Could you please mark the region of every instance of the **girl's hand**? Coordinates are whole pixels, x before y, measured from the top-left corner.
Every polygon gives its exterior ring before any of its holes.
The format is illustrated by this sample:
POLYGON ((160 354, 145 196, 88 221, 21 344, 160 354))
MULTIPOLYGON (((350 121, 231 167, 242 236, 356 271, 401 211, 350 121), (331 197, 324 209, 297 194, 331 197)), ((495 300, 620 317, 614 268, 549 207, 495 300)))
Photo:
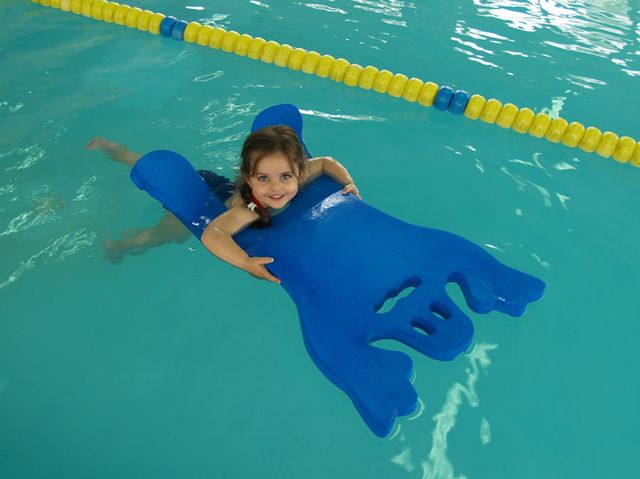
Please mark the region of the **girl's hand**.
POLYGON ((349 193, 350 193, 354 194, 357 198, 361 200, 362 199, 360 194, 357 188, 354 183, 349 183, 343 187, 342 194, 345 195, 349 193))
POLYGON ((274 259, 269 257, 249 257, 245 270, 254 276, 260 279, 264 279, 275 283, 280 285, 281 281, 271 274, 269 272, 264 265, 269 264, 274 262, 274 259))

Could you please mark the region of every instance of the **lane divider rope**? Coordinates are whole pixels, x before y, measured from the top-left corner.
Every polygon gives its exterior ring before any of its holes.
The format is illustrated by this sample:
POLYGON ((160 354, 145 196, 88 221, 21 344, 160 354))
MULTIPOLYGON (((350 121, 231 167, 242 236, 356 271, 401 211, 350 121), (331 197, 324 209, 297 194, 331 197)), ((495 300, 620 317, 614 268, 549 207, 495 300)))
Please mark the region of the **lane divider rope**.
POLYGON ((503 103, 496 99, 488 99, 478 94, 471 95, 465 91, 423 80, 371 66, 362 67, 345 59, 322 54, 244 34, 194 22, 186 22, 175 17, 105 0, 31 0, 32 3, 139 30, 185 42, 220 50, 278 66, 332 80, 350 86, 385 94, 439 110, 496 125, 538 138, 543 138, 553 143, 560 143, 571 148, 577 147, 588 153, 594 152, 603 157, 640 167, 640 143, 628 136, 620 136, 610 131, 603 132, 594 126, 587 127, 576 121, 570 123, 562 117, 554 118, 542 112, 536 113, 528 107, 519 108, 511 103, 503 103))

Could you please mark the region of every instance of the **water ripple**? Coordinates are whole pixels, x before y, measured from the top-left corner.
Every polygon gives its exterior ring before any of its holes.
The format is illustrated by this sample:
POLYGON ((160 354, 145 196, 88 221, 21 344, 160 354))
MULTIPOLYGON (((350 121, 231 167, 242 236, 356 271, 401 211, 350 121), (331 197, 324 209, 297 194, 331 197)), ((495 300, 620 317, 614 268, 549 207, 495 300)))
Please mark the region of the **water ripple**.
POLYGON ((633 44, 632 31, 634 23, 630 17, 632 10, 627 2, 600 0, 567 0, 563 1, 543 0, 536 2, 521 0, 474 0, 479 15, 497 19, 514 29, 526 32, 533 32, 545 28, 570 41, 545 41, 544 44, 558 49, 604 57, 608 57, 624 50, 633 44))
POLYGON ((305 115, 314 116, 328 120, 337 122, 346 121, 362 121, 383 122, 387 121, 385 118, 368 115, 356 115, 334 114, 322 112, 315 110, 308 110, 300 109, 300 112, 305 115))
POLYGON ((224 74, 224 72, 219 70, 205 75, 199 76, 194 78, 193 82, 205 82, 222 77, 224 74))
POLYGON ((491 363, 487 353, 499 347, 495 344, 485 343, 478 343, 467 356, 472 367, 467 370, 466 386, 455 382, 448 391, 445 403, 440 412, 433 417, 436 425, 432 433, 432 447, 428 454, 428 460, 421 463, 423 474, 422 479, 463 479, 464 475, 456 476, 452 464, 447 456, 448 442, 448 435, 455 425, 460 406, 464 397, 472 408, 478 407, 479 399, 476 390, 476 386, 481 372, 484 372, 491 363))
POLYGON ((18 170, 29 168, 47 156, 44 150, 37 144, 23 148, 15 148, 12 150, 4 153, 0 153, 0 162, 4 157, 19 156, 24 156, 15 165, 5 168, 5 171, 18 170))
POLYGON ((335 7, 331 7, 327 5, 321 4, 314 4, 308 3, 303 5, 312 9, 323 11, 331 13, 345 14, 349 13, 344 10, 335 7))
POLYGON ((485 445, 489 443, 491 439, 491 434, 490 425, 487 419, 483 417, 481 421, 480 432, 480 434, 481 444, 485 445))
POLYGON ((76 192, 76 196, 71 200, 76 202, 81 201, 86 201, 90 200, 93 196, 94 189, 94 184, 97 180, 97 176, 91 176, 80 186, 76 192))
POLYGON ((212 160, 212 164, 205 165, 209 168, 220 171, 224 174, 229 174, 227 170, 236 171, 242 139, 246 136, 246 126, 249 118, 254 117, 255 102, 237 103, 239 95, 235 95, 226 99, 225 104, 216 99, 208 101, 200 110, 204 115, 204 126, 199 134, 208 138, 201 145, 201 149, 205 150, 204 155, 212 160), (208 139, 211 135, 214 139, 208 139))
POLYGON ((60 262, 77 253, 95 242, 96 232, 83 228, 53 239, 48 245, 38 252, 27 259, 20 262, 19 266, 11 273, 7 279, 0 283, 0 289, 8 286, 14 283, 27 271, 33 269, 40 264, 46 264, 52 261, 60 262))
POLYGON ((415 5, 411 2, 407 2, 402 0, 354 0, 354 8, 366 11, 396 18, 403 18, 403 9, 411 8, 415 9, 415 5))
POLYGON ((35 227, 47 224, 59 219, 58 212, 64 205, 64 202, 57 196, 49 194, 49 187, 46 185, 42 185, 31 193, 33 205, 31 209, 20 213, 10 220, 5 231, 0 232, 0 237, 13 234, 35 227))

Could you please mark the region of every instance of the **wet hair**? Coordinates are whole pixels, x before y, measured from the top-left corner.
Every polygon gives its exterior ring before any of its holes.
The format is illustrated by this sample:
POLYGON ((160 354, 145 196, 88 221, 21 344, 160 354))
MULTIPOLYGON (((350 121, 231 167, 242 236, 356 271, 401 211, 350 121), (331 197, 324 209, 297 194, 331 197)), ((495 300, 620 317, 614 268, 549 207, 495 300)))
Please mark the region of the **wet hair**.
MULTIPOLYGON (((245 178, 254 175, 258 164, 262 158, 281 151, 286 157, 293 172, 298 175, 298 181, 306 171, 307 164, 303 147, 295 131, 286 125, 277 125, 263 128, 250 134, 245 140, 241 153, 240 174, 236 183, 236 187, 242 199, 247 206, 254 201, 252 190, 245 178)), ((268 225, 271 220, 271 215, 266 207, 258 204, 254 211, 258 214, 259 218, 254 225, 259 227, 268 225)))

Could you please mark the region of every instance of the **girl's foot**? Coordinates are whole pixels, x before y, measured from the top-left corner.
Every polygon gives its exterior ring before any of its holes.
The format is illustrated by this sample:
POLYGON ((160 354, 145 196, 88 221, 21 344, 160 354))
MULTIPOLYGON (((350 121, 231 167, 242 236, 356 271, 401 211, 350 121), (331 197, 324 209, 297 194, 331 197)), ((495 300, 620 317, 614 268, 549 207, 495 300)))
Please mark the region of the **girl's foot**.
POLYGON ((132 167, 140 156, 140 155, 129 150, 121 145, 98 136, 89 142, 86 149, 93 150, 98 150, 104 153, 105 155, 114 160, 125 164, 132 167))
POLYGON ((104 254, 104 258, 108 261, 112 263, 118 263, 122 261, 124 254, 120 249, 115 241, 111 240, 103 240, 104 254))
POLYGON ((87 149, 92 150, 96 149, 101 151, 107 155, 113 158, 117 153, 119 149, 123 149, 117 143, 109 141, 104 138, 98 136, 91 140, 87 145, 87 149))

